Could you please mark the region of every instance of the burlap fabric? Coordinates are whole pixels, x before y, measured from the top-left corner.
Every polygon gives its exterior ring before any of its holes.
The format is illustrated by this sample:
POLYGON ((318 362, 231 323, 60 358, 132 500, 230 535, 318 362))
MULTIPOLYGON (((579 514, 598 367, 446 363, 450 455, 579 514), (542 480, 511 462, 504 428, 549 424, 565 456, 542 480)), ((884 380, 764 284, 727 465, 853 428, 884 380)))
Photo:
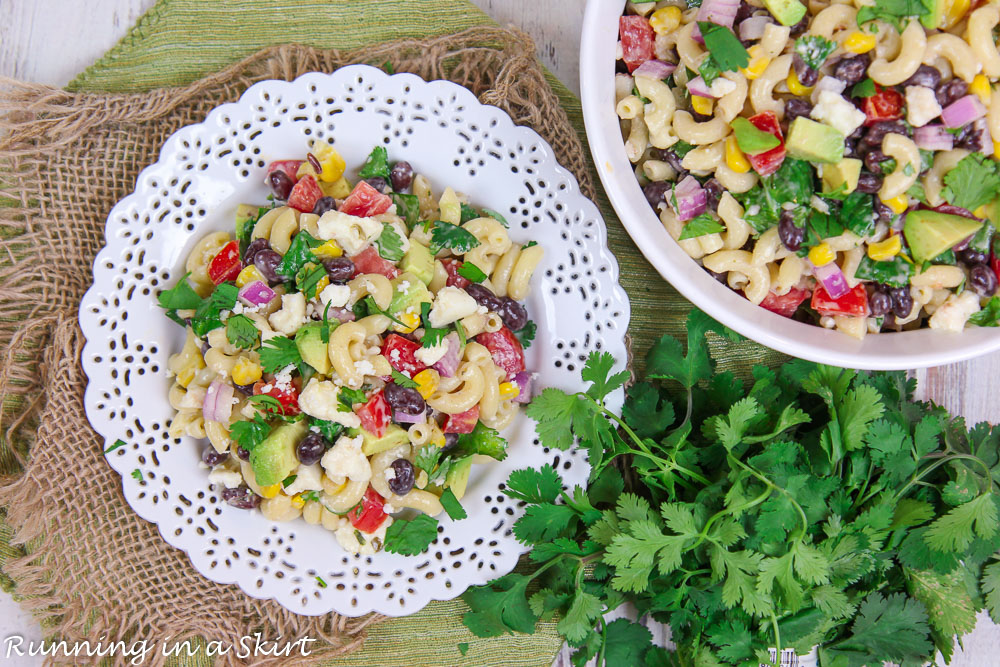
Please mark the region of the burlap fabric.
MULTIPOLYGON (((66 640, 127 637, 204 637, 230 644, 258 630, 265 636, 320 637, 327 643, 312 659, 352 651, 363 641, 366 627, 382 619, 376 615, 354 620, 333 614, 319 618, 297 617, 275 604, 246 597, 236 586, 219 586, 198 575, 183 553, 166 545, 154 527, 138 518, 123 499, 118 476, 103 459, 100 440, 88 424, 82 403, 86 380, 78 361, 84 340, 77 324, 77 306, 90 283, 92 259, 102 246, 105 216, 114 203, 132 190, 137 172, 157 158, 160 145, 179 127, 202 120, 211 108, 237 99, 248 86, 263 79, 292 79, 308 71, 330 71, 347 64, 392 62, 396 70, 411 72, 429 80, 447 78, 469 88, 485 103, 497 106, 547 139, 590 197, 595 193, 580 141, 534 58, 532 41, 520 33, 483 26, 445 37, 401 41, 350 51, 320 50, 295 44, 268 48, 220 72, 182 88, 159 89, 146 94, 84 94, 5 81, 0 102, 0 195, 6 199, 0 210, 0 342, 5 351, 0 372, 0 395, 3 401, 4 456, 15 457, 24 470, 0 489, 0 506, 5 506, 15 545, 29 545, 27 554, 4 565, 28 607, 47 621, 50 633, 66 640)), ((156 655, 149 664, 161 664, 165 658, 156 655)))

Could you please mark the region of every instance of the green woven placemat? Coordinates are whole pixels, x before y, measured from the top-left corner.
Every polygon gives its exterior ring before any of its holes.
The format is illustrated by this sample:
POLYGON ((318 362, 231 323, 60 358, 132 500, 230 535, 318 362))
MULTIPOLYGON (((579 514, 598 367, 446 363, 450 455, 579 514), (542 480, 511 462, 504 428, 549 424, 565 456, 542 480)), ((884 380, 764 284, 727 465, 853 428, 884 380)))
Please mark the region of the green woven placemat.
MULTIPOLYGON (((389 2, 374 0, 300 0, 294 3, 264 0, 159 0, 120 43, 68 85, 71 90, 90 92, 142 92, 156 87, 185 85, 269 45, 296 42, 323 48, 351 48, 402 37, 422 37, 451 33, 492 20, 466 0, 412 0, 389 2)), ((550 665, 560 645, 552 623, 542 624, 535 635, 484 640, 472 636, 461 624, 462 601, 434 603, 411 617, 387 621, 371 629, 363 650, 328 665, 550 665), (457 645, 468 642, 469 650, 463 657, 457 645)), ((629 295, 632 307, 631 333, 637 372, 641 372, 643 355, 654 340, 664 333, 680 334, 690 304, 662 281, 631 241, 602 194, 598 202, 607 223, 611 249, 616 253, 621 270, 621 281, 629 295)), ((732 345, 713 340, 714 353, 725 366, 744 376, 752 363, 777 361, 776 353, 749 342, 732 345)), ((584 129, 579 99, 550 74, 547 78, 582 138, 584 129)), ((0 516, 0 566, 19 551, 9 548, 9 533, 0 516)), ((209 664, 204 659, 183 664, 209 664)), ((0 584, 10 584, 0 574, 0 584)))

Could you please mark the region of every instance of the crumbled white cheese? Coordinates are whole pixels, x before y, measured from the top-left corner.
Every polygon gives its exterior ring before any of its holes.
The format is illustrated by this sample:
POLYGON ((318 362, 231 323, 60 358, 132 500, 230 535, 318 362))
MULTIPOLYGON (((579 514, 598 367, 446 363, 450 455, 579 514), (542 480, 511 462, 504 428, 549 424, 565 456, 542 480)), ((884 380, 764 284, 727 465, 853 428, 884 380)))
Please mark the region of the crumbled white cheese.
POLYGON ((244 304, 237 301, 234 305, 231 312, 234 314, 243 314, 244 310, 244 304))
POLYGON ((335 240, 347 255, 355 255, 364 249, 380 235, 382 230, 382 224, 378 219, 354 216, 336 211, 329 211, 321 216, 317 223, 319 237, 324 240, 335 240))
POLYGON ((447 354, 449 347, 448 343, 442 339, 437 345, 429 347, 421 347, 415 351, 414 356, 417 360, 428 366, 432 366, 447 354))
POLYGON ((375 375, 375 369, 372 363, 367 358, 354 362, 355 371, 362 375, 375 375))
POLYGON ((819 94, 818 102, 813 108, 810 114, 811 118, 817 121, 825 123, 840 131, 846 138, 865 122, 866 115, 838 93, 825 90, 819 94))
POLYGON ((812 208, 825 214, 829 214, 830 210, 828 203, 820 197, 813 195, 810 201, 810 204, 812 208))
POLYGON ((240 486, 243 482, 243 478, 239 471, 234 471, 220 465, 212 469, 209 475, 209 483, 216 484, 229 488, 235 488, 240 486))
POLYGON ((274 381, 274 385, 280 389, 284 389, 290 386, 292 381, 292 372, 296 369, 293 363, 279 370, 275 375, 274 381))
POLYGON ((393 467, 389 466, 384 469, 384 476, 386 481, 390 481, 396 478, 396 472, 393 467))
POLYGON ((974 291, 967 289, 958 295, 952 294, 945 301, 934 313, 929 319, 928 323, 930 328, 944 331, 961 332, 970 316, 980 310, 979 297, 974 291))
POLYGON ((393 517, 387 517, 374 533, 361 533, 348 521, 344 522, 334 533, 335 537, 342 548, 349 553, 364 555, 372 555, 383 548, 386 530, 393 522, 393 517), (357 536, 360 533, 365 544, 360 543, 357 536))
POLYGON ((399 348, 395 348, 390 351, 389 356, 390 361, 395 362, 399 362, 401 358, 401 354, 399 348))
POLYGON ((392 514, 396 512, 397 511, 395 507, 388 503, 383 504, 383 511, 387 514, 392 514))
POLYGON ((363 437, 359 436, 352 438, 345 436, 341 436, 333 447, 324 454, 321 460, 321 464, 327 475, 333 482, 339 484, 348 478, 356 482, 369 482, 372 476, 371 464, 362 449, 363 437))
POLYGON ((177 409, 188 408, 196 408, 201 409, 203 406, 205 395, 207 391, 207 387, 195 386, 193 383, 188 386, 187 390, 177 405, 177 409))
POLYGON ((411 285, 411 283, 407 280, 402 280, 398 285, 398 292, 403 293, 408 291, 411 285))
POLYGON ((284 494, 291 496, 302 492, 311 491, 323 491, 321 480, 323 471, 319 463, 308 465, 309 466, 300 464, 295 471, 296 478, 293 482, 284 488, 284 494))
POLYGON ((356 428, 360 426, 360 419, 355 413, 342 410, 338 400, 340 389, 331 381, 321 381, 313 376, 309 381, 299 396, 298 403, 301 410, 306 414, 319 419, 335 422, 349 428, 356 428))
POLYGON ((907 86, 905 89, 907 105, 907 122, 915 127, 921 127, 942 114, 942 108, 936 98, 935 91, 930 88, 921 86, 907 86))
POLYGON ((306 319, 306 302, 304 294, 300 292, 285 294, 281 296, 282 308, 268 317, 269 324, 277 331, 287 335, 295 333, 306 319))
POLYGON ((330 284, 321 291, 319 295, 319 300, 325 308, 328 304, 332 307, 345 307, 350 298, 351 294, 350 286, 344 285, 340 285, 330 284))
POLYGON ((405 253, 409 251, 410 248, 409 233, 401 219, 397 217, 393 220, 389 220, 388 222, 395 230, 402 240, 401 251, 405 253))
POLYGON ((476 312, 478 305, 474 298, 462 289, 452 286, 446 286, 437 293, 433 306, 428 317, 430 326, 437 328, 442 328, 458 320, 476 312))
POLYGON ((722 97, 730 93, 736 89, 736 83, 726 78, 720 76, 716 78, 708 88, 712 96, 717 99, 722 97))

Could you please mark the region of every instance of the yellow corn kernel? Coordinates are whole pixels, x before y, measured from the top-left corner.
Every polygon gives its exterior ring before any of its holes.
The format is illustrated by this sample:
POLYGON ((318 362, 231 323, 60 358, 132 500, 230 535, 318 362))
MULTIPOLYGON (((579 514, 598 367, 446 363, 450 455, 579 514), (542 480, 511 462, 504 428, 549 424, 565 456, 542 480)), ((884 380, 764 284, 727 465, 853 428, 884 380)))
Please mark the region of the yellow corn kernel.
POLYGON ((770 58, 764 56, 763 48, 759 45, 753 45, 748 49, 749 59, 748 65, 744 68, 741 68, 741 72, 745 75, 747 79, 753 80, 758 78, 764 71, 770 63, 770 58))
POLYGON ((808 258, 813 265, 817 267, 826 265, 835 260, 836 255, 828 243, 824 242, 813 247, 808 254, 808 258))
POLYGON ((870 258, 875 261, 886 261, 898 255, 902 249, 901 239, 899 235, 892 235, 880 242, 868 244, 867 253, 870 258))
POLYGON ((291 497, 291 502, 292 506, 296 507, 301 509, 305 505, 305 501, 302 497, 302 493, 298 493, 291 497))
POLYGON ((651 26, 658 35, 665 35, 675 30, 679 27, 682 17, 682 13, 679 7, 673 6, 669 6, 658 9, 651 14, 649 20, 651 26))
POLYGON ((261 495, 264 498, 268 499, 275 498, 281 490, 281 484, 277 483, 269 486, 260 487, 261 495))
POLYGON ((404 325, 396 324, 393 325, 394 330, 401 333, 411 333, 420 325, 420 317, 418 314, 410 312, 404 312, 397 315, 397 319, 399 319, 404 325))
POLYGON ((417 383, 417 390, 424 399, 428 399, 436 390, 440 381, 440 375, 436 370, 430 369, 426 369, 413 376, 413 381, 417 383))
POLYGON ((330 281, 327 275, 322 276, 316 284, 315 292, 313 292, 313 296, 319 295, 326 287, 330 285, 330 281))
POLYGON ((324 473, 321 478, 321 484, 324 492, 329 495, 333 496, 339 493, 347 486, 348 478, 345 477, 343 481, 339 483, 334 482, 333 480, 324 473))
POLYGON ((974 78, 969 87, 969 92, 978 96, 983 103, 989 105, 992 91, 988 78, 982 74, 977 74, 974 78))
POLYGON ((941 21, 937 27, 947 30, 953 27, 961 21, 966 15, 970 8, 971 0, 946 0, 946 8, 941 21))
POLYGON ((308 161, 303 161, 300 165, 296 173, 296 180, 300 179, 307 175, 312 175, 310 176, 316 177, 316 171, 308 161))
POLYGON ((317 159, 322 167, 322 171, 319 176, 319 180, 331 183, 338 181, 343 175, 346 168, 346 162, 334 148, 324 141, 319 140, 315 140, 312 145, 312 153, 317 159))
POLYGON ((789 74, 786 80, 787 86, 791 93, 797 96, 805 96, 810 94, 813 89, 813 87, 804 86, 799 80, 793 68, 789 73, 789 74))
POLYGON ((242 287, 255 281, 260 281, 267 284, 267 280, 255 265, 251 264, 241 270, 236 279, 236 283, 237 287, 242 287))
POLYGON ((194 366, 188 366, 177 374, 176 378, 178 383, 183 387, 187 388, 194 378, 197 372, 194 366))
POLYGON ((347 178, 343 177, 332 183, 326 181, 320 180, 319 185, 325 196, 329 196, 338 199, 344 199, 349 195, 353 187, 350 181, 347 178))
POLYGON ((1000 141, 994 141, 993 143, 994 157, 1000 159, 1000 141))
POLYGON ((747 173, 751 169, 751 165, 744 154, 739 147, 735 137, 731 135, 726 139, 725 148, 726 163, 728 168, 737 173, 747 173))
POLYGON ((860 54, 868 52, 875 48, 877 43, 877 38, 874 34, 859 32, 854 32, 846 38, 843 44, 844 49, 856 54, 860 54))
POLYGON ((332 258, 341 257, 343 254, 343 250, 335 240, 330 240, 313 249, 314 254, 320 257, 332 258))
POLYGON ((520 389, 517 384, 510 382, 504 382, 499 384, 499 394, 501 399, 514 399, 519 395, 520 389))
POLYGON ((694 111, 702 115, 712 115, 714 103, 712 99, 695 95, 691 95, 691 101, 692 107, 694 111))
POLYGON ((241 385, 246 385, 255 383, 262 378, 262 369, 260 365, 252 361, 246 357, 241 356, 235 363, 232 370, 232 378, 235 383, 241 385))
POLYGON ((892 210, 896 214, 900 214, 907 210, 909 201, 906 193, 904 193, 896 197, 888 200, 882 200, 882 202, 892 210))

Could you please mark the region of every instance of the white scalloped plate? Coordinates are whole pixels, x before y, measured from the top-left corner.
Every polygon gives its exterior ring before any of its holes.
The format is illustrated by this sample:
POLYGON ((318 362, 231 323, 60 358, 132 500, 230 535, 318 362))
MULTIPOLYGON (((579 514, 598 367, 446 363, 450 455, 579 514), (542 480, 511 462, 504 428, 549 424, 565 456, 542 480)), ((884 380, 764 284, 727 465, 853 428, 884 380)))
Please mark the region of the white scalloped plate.
POLYGON ((135 192, 116 204, 106 222, 106 246, 95 259, 93 284, 80 305, 80 323, 87 340, 81 360, 89 379, 85 400, 89 420, 108 445, 120 438, 129 443, 108 456, 111 466, 121 474, 125 498, 141 517, 156 524, 167 543, 185 551, 200 573, 219 584, 235 583, 253 598, 271 598, 297 614, 318 615, 333 611, 353 617, 373 611, 395 616, 414 613, 433 600, 445 600, 512 570, 523 550, 510 531, 520 509, 502 493, 502 484, 512 469, 553 463, 569 485, 584 482, 589 470, 583 453, 550 451, 538 445, 531 420, 523 416, 503 434, 510 440, 510 455, 503 463, 476 467, 464 503, 470 517, 457 523, 443 517, 438 537, 427 553, 415 558, 383 553, 368 557, 346 555, 330 532, 302 521, 275 523, 223 503, 199 466, 201 441, 168 438, 167 356, 182 347, 183 331, 156 306, 156 293, 179 279, 188 250, 208 231, 231 230, 237 203, 265 203, 264 167, 272 159, 302 156, 315 136, 330 141, 356 170, 375 144, 385 144, 393 160, 405 159, 428 177, 437 193, 448 185, 469 195, 472 203, 502 212, 511 223, 511 236, 518 242, 537 241, 547 250, 526 306, 538 326, 538 338, 526 352, 528 365, 539 372, 541 385, 577 390, 581 363, 592 349, 606 350, 623 362, 630 304, 618 283, 618 265, 606 246, 606 230, 597 208, 581 194, 573 175, 559 166, 550 146, 535 131, 517 125, 500 109, 480 104, 470 91, 447 81, 426 82, 411 74, 391 75, 357 64, 330 74, 310 73, 292 82, 265 81, 248 88, 239 101, 213 109, 204 122, 180 129, 165 142, 158 161, 138 175, 135 192), (143 472, 142 482, 131 477, 135 468, 143 472))

